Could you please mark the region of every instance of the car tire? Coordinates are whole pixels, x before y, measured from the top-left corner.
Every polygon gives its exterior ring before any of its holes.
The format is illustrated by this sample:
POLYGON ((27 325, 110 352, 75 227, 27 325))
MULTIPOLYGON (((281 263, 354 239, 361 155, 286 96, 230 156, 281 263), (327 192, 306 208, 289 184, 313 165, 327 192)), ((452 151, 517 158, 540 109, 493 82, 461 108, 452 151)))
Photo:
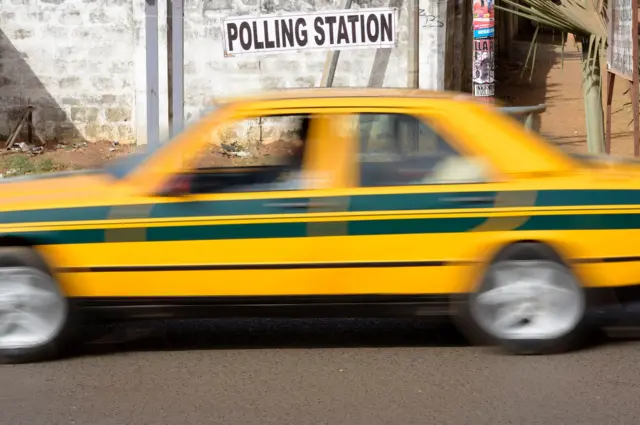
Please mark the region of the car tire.
POLYGON ((71 337, 72 308, 43 259, 32 249, 25 247, 1 247, 0 252, 0 364, 16 364, 50 360, 60 355, 71 337))
POLYGON ((539 243, 519 243, 507 247, 500 252, 489 265, 474 292, 464 297, 455 316, 459 328, 471 341, 482 344, 496 343, 512 354, 527 355, 539 355, 561 353, 578 348, 585 342, 586 337, 593 328, 589 322, 587 311, 590 303, 582 286, 578 279, 557 253, 547 246, 539 243))

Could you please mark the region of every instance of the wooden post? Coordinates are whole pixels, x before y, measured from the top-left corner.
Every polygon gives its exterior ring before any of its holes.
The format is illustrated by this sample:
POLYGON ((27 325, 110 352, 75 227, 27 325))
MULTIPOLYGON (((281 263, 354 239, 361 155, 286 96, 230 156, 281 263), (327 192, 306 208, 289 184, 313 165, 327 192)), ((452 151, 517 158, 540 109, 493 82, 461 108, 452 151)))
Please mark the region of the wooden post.
POLYGON ((29 145, 33 145, 33 110, 30 106, 28 109, 27 128, 27 140, 29 145))
POLYGON ((473 52, 472 81, 473 95, 489 103, 493 103, 495 94, 495 79, 494 75, 495 63, 495 33, 494 0, 473 0, 473 52))
POLYGON ((605 150, 606 154, 610 154, 611 146, 611 139, 612 133, 611 129, 612 115, 612 102, 613 94, 615 79, 615 74, 607 71, 607 91, 606 114, 606 127, 605 150))
MULTIPOLYGON (((321 78, 320 87, 332 87, 335 74, 340 54, 340 50, 333 50, 328 52, 326 58, 322 76, 321 78)), ((342 9, 350 9, 352 4, 352 0, 345 0, 344 4, 342 9)))

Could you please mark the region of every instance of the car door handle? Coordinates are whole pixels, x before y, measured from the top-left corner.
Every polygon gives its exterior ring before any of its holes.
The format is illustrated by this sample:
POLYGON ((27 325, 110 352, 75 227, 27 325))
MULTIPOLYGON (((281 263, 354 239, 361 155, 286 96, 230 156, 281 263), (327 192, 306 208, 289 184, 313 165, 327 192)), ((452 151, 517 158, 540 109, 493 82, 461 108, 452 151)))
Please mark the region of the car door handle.
POLYGON ((266 203, 264 206, 272 208, 285 208, 296 209, 317 208, 323 208, 335 206, 335 203, 319 202, 276 202, 274 203, 266 203))
POLYGON ((488 196, 482 197, 484 196, 460 196, 462 197, 457 197, 441 198, 441 201, 451 203, 473 204, 477 204, 492 203, 495 201, 495 197, 488 196))

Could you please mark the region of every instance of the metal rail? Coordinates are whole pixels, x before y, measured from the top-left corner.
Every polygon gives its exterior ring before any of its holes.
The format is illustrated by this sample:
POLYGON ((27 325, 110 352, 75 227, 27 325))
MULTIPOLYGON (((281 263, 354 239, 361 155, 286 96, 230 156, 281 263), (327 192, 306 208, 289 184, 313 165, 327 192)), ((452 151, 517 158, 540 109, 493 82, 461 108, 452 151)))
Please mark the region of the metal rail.
POLYGON ((512 107, 506 107, 498 108, 502 111, 524 122, 525 128, 530 131, 538 131, 537 124, 538 116, 542 113, 546 111, 547 107, 545 104, 541 104, 532 106, 512 107))

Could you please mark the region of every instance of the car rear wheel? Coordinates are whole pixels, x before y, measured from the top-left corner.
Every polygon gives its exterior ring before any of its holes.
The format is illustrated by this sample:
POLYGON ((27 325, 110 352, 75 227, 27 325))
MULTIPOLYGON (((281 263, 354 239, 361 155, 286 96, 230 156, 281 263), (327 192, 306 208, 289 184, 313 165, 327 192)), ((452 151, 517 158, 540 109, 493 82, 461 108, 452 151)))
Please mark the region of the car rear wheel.
POLYGON ((58 354, 69 334, 70 310, 67 300, 42 259, 29 248, 18 247, 16 248, 0 248, 0 363, 22 363, 50 359, 58 354))
POLYGON ((466 305, 467 313, 473 327, 490 340, 498 343, 509 351, 516 354, 548 354, 567 351, 577 347, 582 341, 588 327, 586 322, 587 302, 583 288, 570 269, 557 258, 547 252, 545 247, 524 245, 503 254, 491 264, 476 291, 468 297, 466 305))

